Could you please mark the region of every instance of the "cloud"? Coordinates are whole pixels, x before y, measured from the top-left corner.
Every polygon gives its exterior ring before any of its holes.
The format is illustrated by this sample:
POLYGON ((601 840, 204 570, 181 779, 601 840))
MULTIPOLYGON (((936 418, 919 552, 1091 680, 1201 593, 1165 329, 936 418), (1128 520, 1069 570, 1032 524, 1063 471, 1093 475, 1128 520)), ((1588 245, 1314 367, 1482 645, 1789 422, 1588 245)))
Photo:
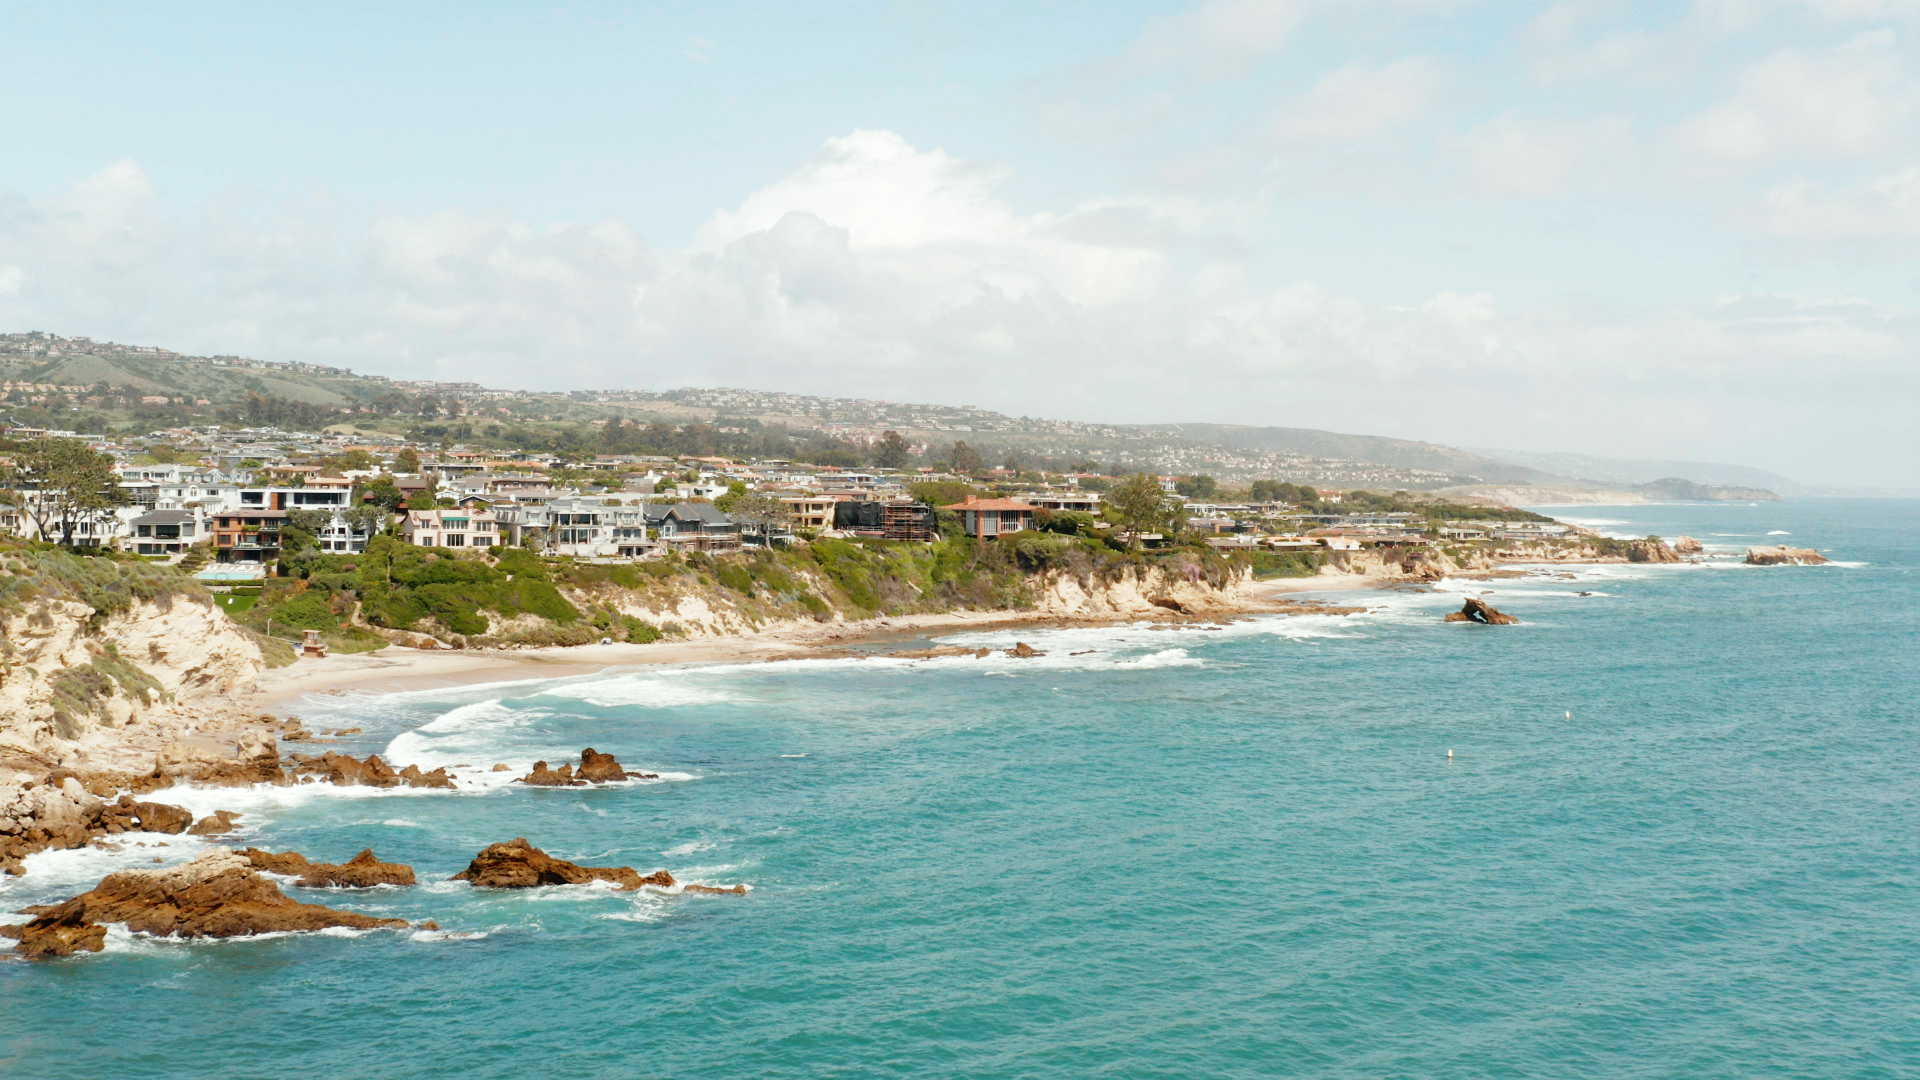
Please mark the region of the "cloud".
POLYGON ((1448 87, 1449 75, 1442 63, 1427 57, 1409 57, 1378 68, 1345 66, 1320 79, 1309 91, 1282 107, 1273 127, 1283 141, 1309 143, 1342 144, 1366 140, 1426 118, 1435 108, 1437 97, 1448 87))
POLYGON ((1473 188, 1490 194, 1535 197, 1611 186, 1632 177, 1641 152, 1629 119, 1614 115, 1583 120, 1525 115, 1512 111, 1472 127, 1462 137, 1445 141, 1449 155, 1463 164, 1473 188))
POLYGON ((744 385, 828 394, 969 403, 1033 415, 1130 421, 1197 419, 1310 426, 1458 442, 1497 427, 1506 443, 1581 450, 1735 457, 1809 477, 1884 461, 1884 483, 1918 447, 1911 429, 1920 329, 1912 314, 1847 299, 1735 296, 1711 304, 1621 311, 1571 305, 1510 311, 1488 292, 1445 290, 1414 306, 1386 307, 1305 280, 1261 285, 1234 260, 1198 264, 1168 243, 1223 220, 1201 205, 1117 197, 1051 211, 1018 212, 997 195, 1007 171, 916 147, 892 132, 857 132, 828 142, 784 177, 712 216, 688 251, 658 251, 625 222, 534 224, 504 212, 354 213, 317 194, 267 208, 240 192, 187 221, 164 217, 138 168, 122 162, 51 200, 13 200, 0 216, 0 266, 23 268, 12 292, 0 290, 0 323, 185 349, 334 363, 377 372, 546 388, 744 385), (1791 440, 1810 415, 1847 416, 1847 424, 1791 440))
POLYGON ((1908 145, 1920 92, 1891 29, 1861 32, 1838 46, 1820 51, 1784 49, 1748 67, 1738 78, 1734 95, 1680 121, 1673 134, 1678 143, 1702 158, 1725 163, 1750 163, 1792 155, 1818 159, 1871 157, 1908 145))

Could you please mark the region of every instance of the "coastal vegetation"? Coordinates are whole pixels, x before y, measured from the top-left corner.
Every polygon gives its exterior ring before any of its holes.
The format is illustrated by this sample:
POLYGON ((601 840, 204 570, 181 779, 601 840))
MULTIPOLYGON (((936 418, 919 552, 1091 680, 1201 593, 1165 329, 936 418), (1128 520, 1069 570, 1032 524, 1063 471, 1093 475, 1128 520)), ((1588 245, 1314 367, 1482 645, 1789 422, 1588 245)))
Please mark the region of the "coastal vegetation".
POLYGON ((1030 530, 988 542, 951 533, 932 543, 821 538, 792 548, 723 555, 686 552, 647 562, 602 564, 511 548, 460 551, 412 546, 392 536, 376 536, 361 555, 308 555, 286 565, 287 576, 268 578, 253 604, 227 608, 238 622, 263 635, 284 636, 315 629, 335 652, 365 651, 418 634, 455 646, 571 645, 600 640, 643 643, 689 632, 686 626, 665 614, 689 606, 728 613, 748 628, 785 620, 825 621, 960 610, 1021 610, 1033 607, 1052 578, 1065 575, 1087 590, 1163 570, 1187 581, 1223 586, 1238 572, 1311 572, 1311 561, 1256 562, 1246 554, 1224 555, 1198 542, 1144 552, 1121 550, 1101 536, 1080 534, 1074 517, 1056 515, 1052 524, 1069 531, 1030 530))

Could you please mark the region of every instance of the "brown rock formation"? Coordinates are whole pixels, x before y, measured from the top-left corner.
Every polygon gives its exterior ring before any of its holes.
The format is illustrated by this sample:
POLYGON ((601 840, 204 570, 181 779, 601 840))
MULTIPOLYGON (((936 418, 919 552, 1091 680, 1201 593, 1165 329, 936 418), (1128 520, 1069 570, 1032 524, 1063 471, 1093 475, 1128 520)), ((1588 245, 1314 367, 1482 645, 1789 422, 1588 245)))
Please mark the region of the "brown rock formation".
POLYGON ((1680 561, 1679 555, 1663 541, 1657 537, 1648 537, 1647 539, 1634 541, 1629 545, 1628 558, 1629 563, 1676 563, 1680 561))
POLYGON ((1697 539, 1684 535, 1677 538, 1673 545, 1674 552, 1679 555, 1697 555, 1703 553, 1703 546, 1697 539))
POLYGON ((1755 565, 1818 565, 1830 561, 1813 549, 1801 548, 1790 548, 1784 545, 1773 547, 1749 547, 1744 562, 1755 565))
POLYGON ((546 761, 542 760, 536 762, 531 772, 515 781, 525 784, 536 786, 586 786, 587 782, 573 778, 572 766, 568 764, 563 765, 557 770, 550 769, 546 761))
POLYGON ((453 780, 443 767, 424 773, 415 765, 396 772, 375 754, 361 761, 335 751, 314 757, 295 755, 290 771, 294 777, 303 781, 308 778, 341 786, 454 788, 453 780))
POLYGON ((190 835, 212 835, 230 832, 235 827, 233 823, 242 815, 234 812, 221 810, 202 818, 188 830, 190 835))
POLYGON ((579 786, 615 782, 627 779, 658 779, 658 774, 626 771, 612 755, 600 753, 587 747, 582 753, 580 765, 577 772, 572 765, 563 765, 557 770, 551 769, 545 761, 536 762, 532 771, 517 782, 535 786, 579 786))
POLYGON ((51 920, 36 919, 24 925, 0 927, 0 936, 18 939, 14 952, 32 958, 70 955, 77 951, 103 951, 106 932, 106 926, 84 921, 80 911, 73 911, 51 920))
POLYGON ((145 831, 178 834, 193 824, 193 815, 183 808, 167 804, 138 801, 126 794, 110 805, 94 795, 74 775, 56 772, 40 782, 21 789, 0 806, 0 868, 13 875, 23 874, 19 860, 41 850, 79 848, 102 836, 131 831, 145 831))
POLYGON ((275 853, 249 848, 243 854, 256 869, 294 876, 299 887, 370 887, 378 885, 412 885, 417 882, 412 867, 402 864, 381 862, 370 849, 366 849, 344 864, 312 863, 297 852, 275 853))
POLYGON ((1501 613, 1477 597, 1468 597, 1460 611, 1447 614, 1445 622, 1470 622, 1488 625, 1498 625, 1517 624, 1520 620, 1515 617, 1501 613))
POLYGON ((1040 657, 1046 655, 1044 651, 1037 650, 1023 642, 1017 642, 1013 648, 1005 650, 1006 655, 1010 657, 1023 658, 1040 657))
POLYGON ((644 876, 629 867, 610 868, 586 867, 551 857, 521 837, 508 842, 493 844, 476 855, 466 870, 450 879, 471 882, 475 887, 498 888, 528 888, 542 885, 583 884, 597 880, 615 882, 625 891, 646 886, 672 888, 676 882, 666 870, 659 870, 644 876))
POLYGON ((625 780, 628 775, 613 755, 598 753, 590 747, 582 751, 581 764, 575 776, 592 783, 604 783, 625 780))
POLYGON ((406 920, 375 917, 295 902, 255 871, 248 859, 226 848, 215 848, 182 866, 152 870, 123 871, 107 875, 94 889, 55 906, 27 909, 35 918, 20 929, 19 952, 27 952, 30 940, 48 956, 50 946, 67 941, 86 949, 94 938, 90 925, 124 922, 129 930, 158 936, 227 937, 272 932, 317 930, 335 926, 357 928, 402 928, 406 920))

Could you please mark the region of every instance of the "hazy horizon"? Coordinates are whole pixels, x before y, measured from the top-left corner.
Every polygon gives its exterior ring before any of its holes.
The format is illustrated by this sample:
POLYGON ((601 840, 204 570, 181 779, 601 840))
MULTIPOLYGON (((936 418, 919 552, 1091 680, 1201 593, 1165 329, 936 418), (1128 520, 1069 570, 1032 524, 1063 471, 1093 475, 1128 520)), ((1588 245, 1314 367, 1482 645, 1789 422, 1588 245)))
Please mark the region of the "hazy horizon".
POLYGON ((1220 423, 1311 428, 1525 452, 1734 463, 1810 482, 1912 488, 1920 251, 1920 76, 1913 59, 1918 8, 1870 4, 1527 5, 1265 4, 1099 5, 54 7, 4 6, 0 86, 17 103, 0 172, 0 326, 203 352, 338 364, 366 373, 554 389, 720 386, 977 406, 1006 413, 1122 423, 1220 423))

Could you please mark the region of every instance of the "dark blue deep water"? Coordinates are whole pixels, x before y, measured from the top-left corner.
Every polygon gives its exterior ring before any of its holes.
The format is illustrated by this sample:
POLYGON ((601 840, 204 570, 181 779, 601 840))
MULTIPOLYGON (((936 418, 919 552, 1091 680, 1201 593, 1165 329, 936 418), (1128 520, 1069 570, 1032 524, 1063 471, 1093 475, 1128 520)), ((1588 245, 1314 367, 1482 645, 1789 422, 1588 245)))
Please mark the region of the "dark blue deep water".
MULTIPOLYGON (((196 807, 244 810, 242 841, 339 861, 366 846, 421 871, 422 887, 302 898, 438 922, 445 931, 178 944, 113 935, 105 954, 49 963, 0 963, 0 1074, 8 1077, 517 1076, 1893 1077, 1920 1074, 1919 820, 1920 506, 1909 501, 1567 509, 1615 534, 1693 534, 1722 551, 1781 541, 1829 551, 1831 567, 1602 567, 1418 593, 1346 594, 1373 607, 1365 616, 1248 620, 1220 629, 1098 628, 984 636, 1048 649, 1040 660, 832 661, 611 672, 590 678, 399 696, 317 699, 300 709, 314 727, 365 726, 352 749, 430 765, 567 759, 589 744, 665 778, 606 790, 539 790, 489 785, 460 793, 175 792, 196 807), (746 898, 636 895, 583 887, 486 894, 444 880, 487 843, 519 836, 577 862, 666 868, 688 881, 754 886, 746 898), (1448 626, 1440 615, 1480 588, 1524 626, 1448 626)), ((171 848, 46 854, 0 888, 6 907, 72 895, 114 867, 190 856, 197 846, 175 837, 171 848)))

